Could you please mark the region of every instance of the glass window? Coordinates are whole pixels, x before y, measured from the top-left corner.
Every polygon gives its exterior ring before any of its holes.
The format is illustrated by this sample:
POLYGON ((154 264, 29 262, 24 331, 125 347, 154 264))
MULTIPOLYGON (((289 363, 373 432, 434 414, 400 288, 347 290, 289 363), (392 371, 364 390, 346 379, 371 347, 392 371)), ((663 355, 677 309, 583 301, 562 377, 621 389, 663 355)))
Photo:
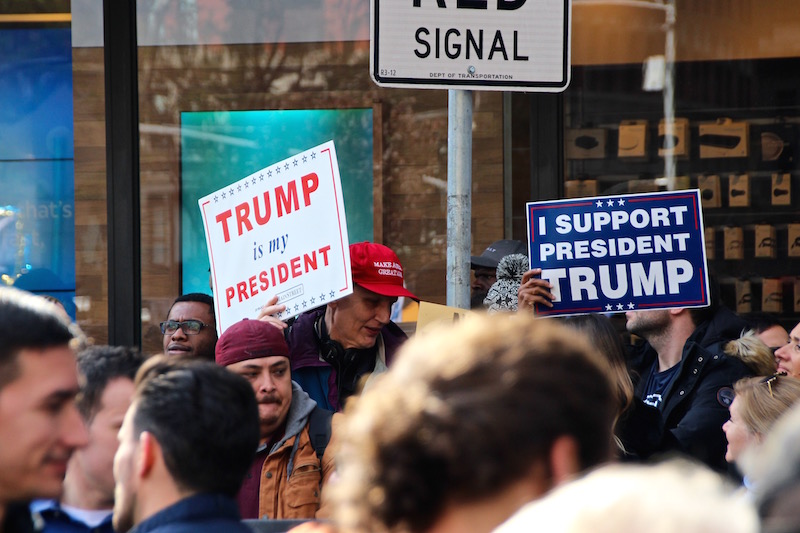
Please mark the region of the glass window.
POLYGON ((629 2, 574 0, 573 71, 572 84, 564 96, 564 198, 646 191, 699 188, 702 194, 709 268, 721 284, 724 302, 741 313, 761 311, 783 314, 789 326, 796 324, 800 310, 800 285, 795 277, 800 255, 797 209, 800 198, 800 175, 798 165, 800 111, 798 95, 800 48, 796 40, 785 38, 800 31, 800 17, 793 2, 772 2, 769 9, 751 0, 696 2, 678 0, 629 2))
POLYGON ((0 186, 4 192, 0 205, 0 278, 4 284, 57 298, 72 317, 76 318, 76 206, 74 172, 73 87, 71 38, 69 4, 64 2, 38 2, 27 4, 16 3, 0 9, 0 153, 0 186))

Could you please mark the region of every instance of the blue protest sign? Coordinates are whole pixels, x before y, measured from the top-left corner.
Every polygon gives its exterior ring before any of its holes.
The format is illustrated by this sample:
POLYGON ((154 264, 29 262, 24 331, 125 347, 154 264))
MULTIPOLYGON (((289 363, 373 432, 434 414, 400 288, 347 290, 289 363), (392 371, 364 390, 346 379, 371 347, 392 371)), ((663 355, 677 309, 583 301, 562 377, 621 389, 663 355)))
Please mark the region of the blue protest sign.
POLYGON ((710 304, 707 265, 699 190, 637 194, 526 203, 531 268, 542 268, 541 277, 553 284, 554 308, 536 305, 534 311, 538 315, 556 316, 602 312, 618 312, 679 307, 702 307, 710 304))

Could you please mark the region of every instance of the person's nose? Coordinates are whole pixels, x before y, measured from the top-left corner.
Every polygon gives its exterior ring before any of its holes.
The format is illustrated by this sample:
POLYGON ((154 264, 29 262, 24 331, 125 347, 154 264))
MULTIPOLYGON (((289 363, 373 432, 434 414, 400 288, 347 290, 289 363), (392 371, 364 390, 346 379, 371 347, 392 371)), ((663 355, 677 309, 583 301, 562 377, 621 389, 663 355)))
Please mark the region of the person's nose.
POLYGON ((788 358, 786 352, 787 351, 790 344, 786 344, 777 349, 774 353, 774 356, 776 360, 787 360, 788 358))
POLYGON ((267 372, 264 372, 261 376, 258 384, 260 392, 266 393, 270 393, 276 389, 274 380, 273 380, 271 375, 267 372))
POLYGON ((61 440, 65 446, 73 449, 86 446, 89 440, 88 430, 84 420, 74 403, 67 407, 63 417, 60 429, 61 440))
POLYGON ((187 339, 187 335, 183 331, 182 327, 179 326, 174 333, 171 334, 171 339, 174 340, 183 340, 187 339))
POLYGON ((379 306, 378 310, 376 313, 376 320, 384 325, 389 323, 391 316, 391 310, 392 302, 387 301, 383 304, 379 306))

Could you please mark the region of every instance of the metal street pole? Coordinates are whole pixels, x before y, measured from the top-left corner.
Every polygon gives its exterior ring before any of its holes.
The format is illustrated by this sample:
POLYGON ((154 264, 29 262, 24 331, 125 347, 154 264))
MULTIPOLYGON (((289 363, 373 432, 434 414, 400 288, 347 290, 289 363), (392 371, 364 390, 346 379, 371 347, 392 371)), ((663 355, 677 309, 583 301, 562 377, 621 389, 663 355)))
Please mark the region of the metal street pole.
POLYGON ((468 90, 448 90, 448 127, 447 192, 447 305, 466 309, 470 307, 471 216, 472 134, 473 94, 468 90))

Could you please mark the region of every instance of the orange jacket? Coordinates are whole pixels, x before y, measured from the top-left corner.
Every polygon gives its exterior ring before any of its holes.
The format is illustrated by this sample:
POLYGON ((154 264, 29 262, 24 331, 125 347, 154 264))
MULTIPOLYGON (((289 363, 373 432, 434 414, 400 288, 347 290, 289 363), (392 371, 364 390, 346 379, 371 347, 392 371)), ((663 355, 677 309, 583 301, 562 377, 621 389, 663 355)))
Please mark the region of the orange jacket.
MULTIPOLYGON (((299 433, 287 439, 275 450, 267 456, 262 468, 259 489, 259 518, 281 519, 314 518, 321 505, 321 488, 327 482, 334 470, 335 439, 335 431, 340 422, 341 414, 335 414, 332 420, 331 438, 320 462, 310 440, 307 421, 299 433), (292 465, 289 473, 290 461, 292 465)), ((297 394, 296 388, 292 393, 297 394)))

